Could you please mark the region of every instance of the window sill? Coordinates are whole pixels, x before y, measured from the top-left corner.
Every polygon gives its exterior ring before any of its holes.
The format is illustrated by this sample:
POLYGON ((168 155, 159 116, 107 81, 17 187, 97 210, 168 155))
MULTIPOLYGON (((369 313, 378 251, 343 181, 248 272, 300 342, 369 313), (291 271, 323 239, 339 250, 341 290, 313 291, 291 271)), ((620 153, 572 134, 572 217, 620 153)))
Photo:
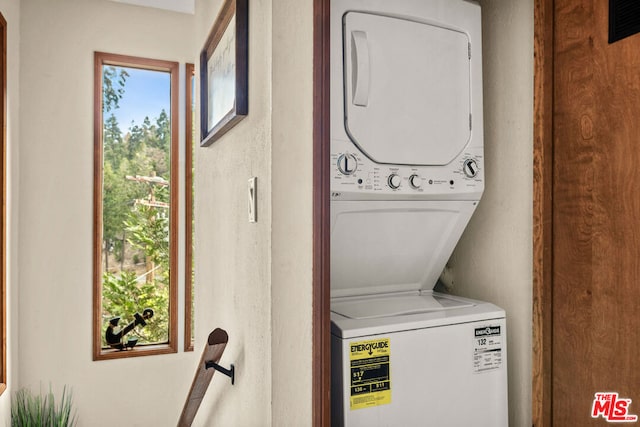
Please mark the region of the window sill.
POLYGON ((95 351, 93 359, 94 361, 120 359, 125 358, 156 355, 177 353, 177 349, 167 344, 158 344, 156 345, 142 345, 129 350, 105 349, 101 349, 96 353, 95 351))

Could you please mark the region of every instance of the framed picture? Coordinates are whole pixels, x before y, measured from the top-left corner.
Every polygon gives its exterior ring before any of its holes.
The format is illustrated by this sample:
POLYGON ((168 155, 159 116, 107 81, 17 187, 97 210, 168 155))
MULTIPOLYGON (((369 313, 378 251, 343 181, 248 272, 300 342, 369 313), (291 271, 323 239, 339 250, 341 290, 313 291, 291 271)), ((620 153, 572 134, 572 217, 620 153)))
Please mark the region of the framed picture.
POLYGON ((215 21, 200 55, 200 72, 201 92, 200 107, 201 129, 201 146, 208 146, 227 132, 248 114, 248 0, 224 0, 223 6, 215 21))

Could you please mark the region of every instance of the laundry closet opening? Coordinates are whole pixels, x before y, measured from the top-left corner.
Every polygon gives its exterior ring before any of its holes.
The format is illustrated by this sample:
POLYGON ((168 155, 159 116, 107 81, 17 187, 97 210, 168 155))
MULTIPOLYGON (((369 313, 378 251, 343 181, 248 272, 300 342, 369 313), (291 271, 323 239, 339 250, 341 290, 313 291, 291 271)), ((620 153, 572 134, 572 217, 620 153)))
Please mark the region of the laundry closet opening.
MULTIPOLYGON (((349 426, 383 422, 413 424, 427 412, 429 422, 499 426, 508 424, 507 398, 506 323, 504 310, 488 302, 433 292, 436 283, 482 196, 484 187, 481 19, 479 5, 463 1, 450 2, 444 7, 437 1, 418 4, 402 0, 391 5, 373 1, 365 4, 356 0, 342 0, 323 4, 324 9, 316 10, 330 25, 322 27, 322 41, 316 40, 316 89, 324 90, 316 99, 316 157, 323 172, 316 184, 316 250, 317 277, 315 307, 330 308, 331 360, 320 366, 325 376, 331 365, 331 425, 349 426), (435 394, 463 403, 468 411, 455 411, 443 404, 424 407, 425 403, 441 401, 435 394), (445 355, 433 349, 442 347, 453 349, 445 355)), ((326 311, 321 313, 322 326, 315 324, 315 332, 328 333, 326 311)))

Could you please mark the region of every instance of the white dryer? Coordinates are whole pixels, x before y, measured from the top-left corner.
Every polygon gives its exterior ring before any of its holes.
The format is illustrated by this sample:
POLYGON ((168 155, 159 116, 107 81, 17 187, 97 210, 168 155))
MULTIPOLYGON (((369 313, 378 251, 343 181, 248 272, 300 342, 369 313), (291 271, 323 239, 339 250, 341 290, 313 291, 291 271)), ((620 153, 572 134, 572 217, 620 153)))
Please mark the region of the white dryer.
POLYGON ((436 282, 483 194, 484 183, 480 6, 465 0, 332 0, 331 7, 331 226, 332 416, 333 426, 476 426, 497 427, 508 426, 507 403, 506 330, 505 312, 493 304, 432 292, 436 282))

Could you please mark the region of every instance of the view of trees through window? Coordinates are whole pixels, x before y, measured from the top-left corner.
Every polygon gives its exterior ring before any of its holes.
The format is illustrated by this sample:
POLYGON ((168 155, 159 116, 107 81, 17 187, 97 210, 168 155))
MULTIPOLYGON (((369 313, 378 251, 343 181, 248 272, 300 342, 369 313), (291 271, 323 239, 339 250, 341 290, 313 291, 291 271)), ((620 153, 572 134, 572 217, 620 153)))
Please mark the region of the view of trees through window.
MULTIPOLYGON (((128 336, 138 337, 138 344, 165 343, 169 340, 170 267, 170 223, 171 137, 170 108, 171 104, 171 74, 167 72, 110 65, 102 65, 102 110, 103 124, 102 147, 103 170, 102 185, 102 331, 106 330, 110 320, 115 317, 122 317, 120 328, 132 320, 135 313, 151 307, 155 315, 143 327, 136 327, 128 336)), ((102 348, 108 347, 103 334, 102 348)))

